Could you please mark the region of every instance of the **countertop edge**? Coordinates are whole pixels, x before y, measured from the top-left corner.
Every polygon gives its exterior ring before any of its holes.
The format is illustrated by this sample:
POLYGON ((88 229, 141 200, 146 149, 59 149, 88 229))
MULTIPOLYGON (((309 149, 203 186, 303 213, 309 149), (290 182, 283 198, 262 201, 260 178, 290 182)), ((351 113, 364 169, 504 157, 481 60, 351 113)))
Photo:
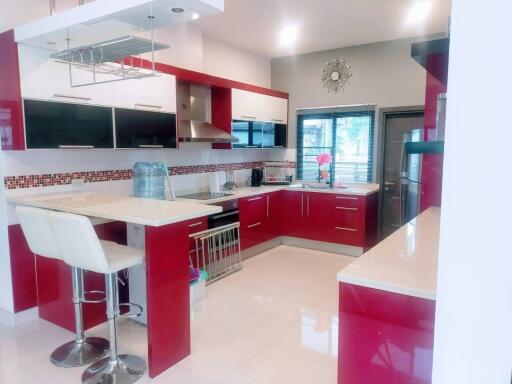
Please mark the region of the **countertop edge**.
POLYGON ((429 291, 418 289, 413 289, 380 282, 373 281, 362 279, 358 279, 351 276, 347 276, 339 272, 337 276, 338 283, 343 284, 350 284, 379 290, 387 292, 410 296, 418 298, 436 301, 436 292, 429 291))

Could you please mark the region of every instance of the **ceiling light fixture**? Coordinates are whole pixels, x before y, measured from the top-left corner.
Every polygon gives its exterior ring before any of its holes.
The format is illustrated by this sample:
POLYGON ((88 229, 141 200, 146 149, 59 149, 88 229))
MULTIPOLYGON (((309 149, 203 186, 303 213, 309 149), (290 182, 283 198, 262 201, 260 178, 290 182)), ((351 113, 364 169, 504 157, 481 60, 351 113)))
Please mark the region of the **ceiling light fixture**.
POLYGON ((183 13, 184 11, 184 9, 179 7, 174 7, 176 8, 172 8, 171 11, 175 13, 183 13))
POLYGON ((282 46, 289 47, 293 46, 296 42, 299 34, 299 27, 296 25, 286 25, 281 31, 279 38, 279 44, 282 46))
POLYGON ((192 20, 196 20, 200 18, 200 15, 199 14, 194 12, 194 13, 191 14, 191 16, 192 20))
POLYGON ((409 26, 422 24, 429 17, 432 6, 432 0, 415 0, 409 9, 405 20, 405 24, 409 26))

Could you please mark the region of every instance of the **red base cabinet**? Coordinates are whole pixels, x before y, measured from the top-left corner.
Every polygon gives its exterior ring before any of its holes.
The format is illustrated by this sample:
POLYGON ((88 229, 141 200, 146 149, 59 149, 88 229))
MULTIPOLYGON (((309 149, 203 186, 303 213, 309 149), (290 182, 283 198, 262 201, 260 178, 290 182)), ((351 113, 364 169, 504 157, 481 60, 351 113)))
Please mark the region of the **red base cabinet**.
POLYGON ((243 250, 281 235, 325 242, 355 246, 368 249, 376 243, 377 237, 378 193, 366 196, 285 190, 241 199, 239 201, 241 233, 241 246, 243 250))
POLYGON ((431 383, 434 333, 435 301, 349 284, 341 283, 339 298, 339 331, 338 384, 426 384, 431 383))

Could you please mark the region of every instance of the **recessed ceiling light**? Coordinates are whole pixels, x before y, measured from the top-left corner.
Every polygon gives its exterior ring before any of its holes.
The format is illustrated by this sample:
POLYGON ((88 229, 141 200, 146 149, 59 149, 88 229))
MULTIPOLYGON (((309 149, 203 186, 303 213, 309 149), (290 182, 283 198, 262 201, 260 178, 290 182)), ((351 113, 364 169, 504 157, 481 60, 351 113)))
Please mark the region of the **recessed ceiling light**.
POLYGON ((200 15, 199 14, 194 12, 191 16, 192 20, 196 20, 200 18, 200 15))
POLYGON ((282 46, 289 47, 293 46, 296 42, 299 34, 299 27, 296 25, 287 25, 281 30, 279 38, 279 44, 282 46))
POLYGON ((409 26, 416 25, 423 23, 429 17, 432 6, 432 0, 415 0, 412 4, 407 13, 406 19, 405 20, 405 24, 409 26))
POLYGON ((176 8, 172 8, 171 11, 175 13, 183 13, 184 11, 184 9, 179 7, 174 7, 176 8))

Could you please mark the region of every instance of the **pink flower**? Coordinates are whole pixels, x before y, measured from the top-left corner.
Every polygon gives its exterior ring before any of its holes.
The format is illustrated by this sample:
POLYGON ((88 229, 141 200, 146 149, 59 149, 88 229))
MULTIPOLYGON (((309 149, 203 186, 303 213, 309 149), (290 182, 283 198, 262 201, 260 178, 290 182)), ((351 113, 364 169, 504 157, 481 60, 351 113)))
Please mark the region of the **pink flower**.
POLYGON ((332 157, 330 153, 323 153, 319 155, 318 155, 316 159, 317 162, 319 166, 320 166, 333 163, 332 162, 332 157))

